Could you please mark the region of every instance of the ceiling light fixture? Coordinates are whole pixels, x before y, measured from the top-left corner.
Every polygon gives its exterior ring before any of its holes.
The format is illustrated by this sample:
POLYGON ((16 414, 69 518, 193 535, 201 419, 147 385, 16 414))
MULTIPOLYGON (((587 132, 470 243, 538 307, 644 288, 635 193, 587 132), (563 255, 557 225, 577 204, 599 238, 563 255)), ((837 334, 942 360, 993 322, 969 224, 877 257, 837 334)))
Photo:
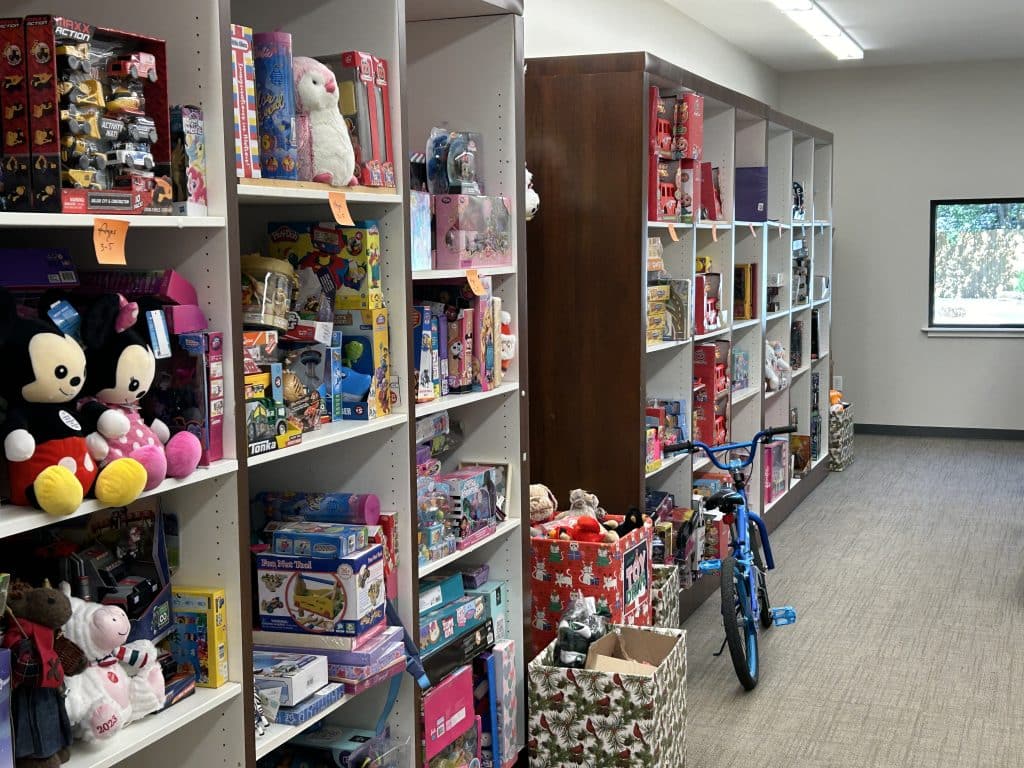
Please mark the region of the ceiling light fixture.
POLYGON ((774 5, 802 28, 838 59, 842 60, 863 59, 864 55, 863 49, 813 0, 772 0, 774 5))

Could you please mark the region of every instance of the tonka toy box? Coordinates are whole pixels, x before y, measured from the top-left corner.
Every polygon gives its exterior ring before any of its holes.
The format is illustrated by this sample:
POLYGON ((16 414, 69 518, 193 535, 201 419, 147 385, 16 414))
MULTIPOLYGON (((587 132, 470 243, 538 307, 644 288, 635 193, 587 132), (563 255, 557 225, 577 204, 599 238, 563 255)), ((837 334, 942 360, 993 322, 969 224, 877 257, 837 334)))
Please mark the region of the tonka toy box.
POLYGON ((263 630, 286 632, 303 632, 329 635, 358 636, 376 627, 383 620, 385 596, 382 547, 376 544, 359 552, 339 558, 316 558, 261 553, 256 555, 260 625, 263 630))
POLYGON ((197 686, 215 688, 228 681, 227 619, 225 591, 221 589, 175 587, 172 592, 172 610, 174 615, 175 633, 171 641, 172 651, 180 666, 191 666, 195 672, 197 686))

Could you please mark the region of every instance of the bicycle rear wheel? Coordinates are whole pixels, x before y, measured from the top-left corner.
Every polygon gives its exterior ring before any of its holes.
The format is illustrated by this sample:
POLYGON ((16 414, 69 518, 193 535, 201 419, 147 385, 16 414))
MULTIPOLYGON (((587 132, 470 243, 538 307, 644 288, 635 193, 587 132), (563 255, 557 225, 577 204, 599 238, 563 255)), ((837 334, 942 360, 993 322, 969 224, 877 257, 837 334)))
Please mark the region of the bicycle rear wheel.
POLYGON ((743 688, 749 691, 757 686, 759 672, 757 634, 757 627, 751 607, 747 580, 734 557, 730 557, 722 562, 721 575, 721 609, 728 647, 736 674, 743 688))

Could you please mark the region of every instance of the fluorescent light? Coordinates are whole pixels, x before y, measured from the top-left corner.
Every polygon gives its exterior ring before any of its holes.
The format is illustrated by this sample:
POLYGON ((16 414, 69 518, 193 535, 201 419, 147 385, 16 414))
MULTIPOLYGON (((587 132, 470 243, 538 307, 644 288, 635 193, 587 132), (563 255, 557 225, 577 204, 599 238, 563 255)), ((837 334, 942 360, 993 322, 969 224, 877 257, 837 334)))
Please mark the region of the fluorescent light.
POLYGON ((863 59, 864 54, 861 48, 842 27, 837 24, 825 11, 812 0, 772 0, 773 4, 782 11, 838 59, 863 59))

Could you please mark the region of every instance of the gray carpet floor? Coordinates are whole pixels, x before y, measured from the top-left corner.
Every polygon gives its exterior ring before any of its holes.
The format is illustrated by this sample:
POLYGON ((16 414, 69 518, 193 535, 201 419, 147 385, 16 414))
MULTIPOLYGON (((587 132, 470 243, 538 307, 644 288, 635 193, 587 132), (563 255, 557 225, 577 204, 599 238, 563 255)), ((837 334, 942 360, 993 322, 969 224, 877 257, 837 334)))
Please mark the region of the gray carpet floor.
POLYGON ((772 603, 795 605, 800 620, 793 626, 769 629, 761 638, 761 683, 751 694, 740 689, 727 654, 713 658, 723 638, 717 594, 688 619, 687 762, 688 768, 932 768, 1024 766, 1024 442, 895 438, 857 435, 855 464, 843 473, 832 473, 771 537, 778 567, 768 575, 772 603))

